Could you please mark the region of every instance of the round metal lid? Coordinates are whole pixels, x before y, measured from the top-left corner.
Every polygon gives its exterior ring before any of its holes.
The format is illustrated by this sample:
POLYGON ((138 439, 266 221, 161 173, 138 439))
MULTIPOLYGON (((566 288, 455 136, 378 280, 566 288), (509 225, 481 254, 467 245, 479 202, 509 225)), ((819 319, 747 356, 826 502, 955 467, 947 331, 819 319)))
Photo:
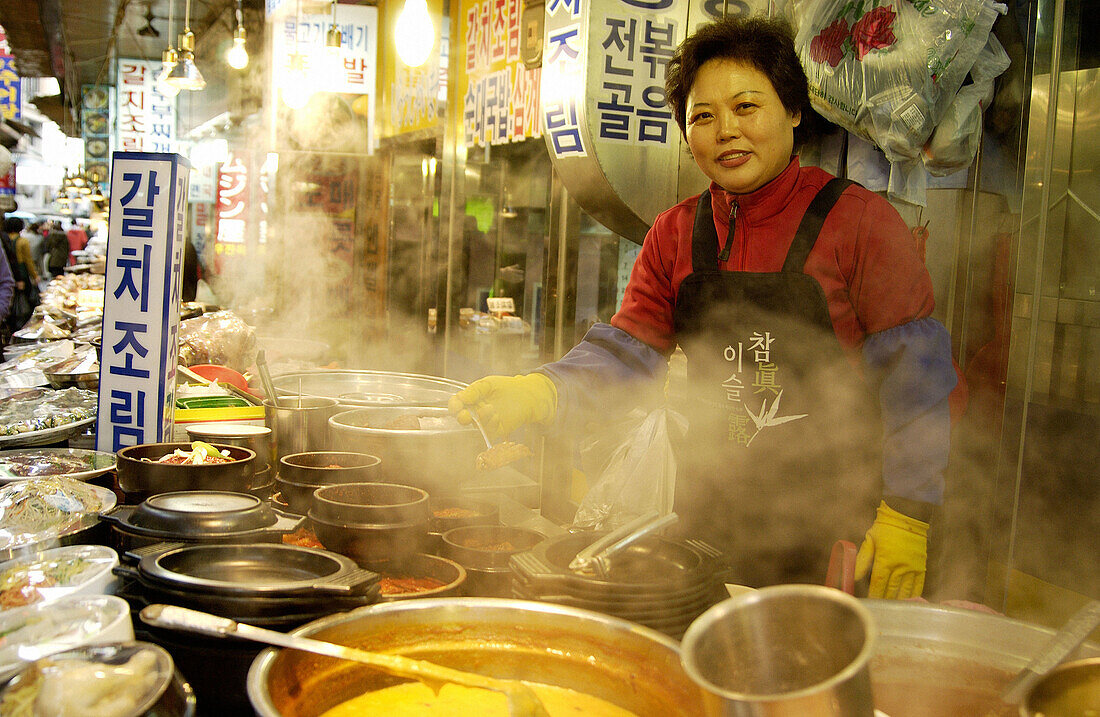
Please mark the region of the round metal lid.
POLYGON ((337 399, 341 405, 354 406, 445 406, 452 395, 467 386, 465 383, 445 378, 424 375, 370 370, 310 370, 283 374, 272 378, 275 389, 282 395, 318 396, 337 399))

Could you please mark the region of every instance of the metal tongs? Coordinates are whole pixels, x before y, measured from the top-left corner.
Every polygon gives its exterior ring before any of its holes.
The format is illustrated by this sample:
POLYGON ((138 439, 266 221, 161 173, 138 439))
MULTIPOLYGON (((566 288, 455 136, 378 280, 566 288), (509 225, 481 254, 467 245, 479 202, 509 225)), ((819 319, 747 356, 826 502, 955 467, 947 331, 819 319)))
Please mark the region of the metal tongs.
POLYGON ((599 578, 608 578, 608 558, 645 536, 678 521, 678 514, 671 512, 662 516, 657 511, 652 511, 610 532, 578 552, 568 566, 570 570, 595 573, 599 578))

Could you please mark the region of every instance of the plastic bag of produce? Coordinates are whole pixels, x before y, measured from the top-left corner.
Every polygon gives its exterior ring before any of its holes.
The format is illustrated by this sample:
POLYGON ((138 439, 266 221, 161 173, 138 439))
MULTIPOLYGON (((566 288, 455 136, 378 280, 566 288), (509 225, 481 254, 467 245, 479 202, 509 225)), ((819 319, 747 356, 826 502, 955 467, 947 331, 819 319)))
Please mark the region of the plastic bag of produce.
POLYGON ((890 161, 919 160, 921 150, 947 110, 985 44, 994 21, 1007 7, 991 0, 898 0, 889 3, 876 0, 810 0, 798 4, 794 17, 798 30, 795 44, 809 80, 811 99, 815 110, 829 120, 878 145, 890 161))
POLYGON ((675 487, 676 463, 670 437, 670 428, 682 434, 686 427, 686 419, 665 407, 647 413, 640 410, 633 411, 626 422, 628 429, 598 478, 581 501, 573 522, 574 527, 602 530, 613 529, 643 515, 656 511, 663 516, 672 511, 675 487))
POLYGON ((232 311, 223 310, 188 319, 180 323, 179 334, 179 363, 186 367, 204 364, 226 366, 242 373, 255 361, 257 342, 255 330, 232 311))
POLYGON ((970 72, 971 82, 962 87, 948 106, 946 112, 923 149, 921 158, 925 168, 934 176, 944 176, 968 167, 975 157, 982 133, 982 111, 992 100, 994 93, 994 80, 1009 67, 1010 58, 995 36, 990 34, 987 42, 970 72))

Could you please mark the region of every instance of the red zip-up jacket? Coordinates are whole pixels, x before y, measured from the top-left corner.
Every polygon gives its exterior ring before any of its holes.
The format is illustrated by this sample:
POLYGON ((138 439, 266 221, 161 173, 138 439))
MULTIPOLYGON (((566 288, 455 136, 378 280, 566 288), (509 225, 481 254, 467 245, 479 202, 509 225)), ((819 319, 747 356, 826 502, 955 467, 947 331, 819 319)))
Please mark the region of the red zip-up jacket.
MULTIPOLYGON (((884 198, 857 185, 846 189, 828 216, 804 269, 822 285, 837 338, 851 359, 857 363, 864 336, 930 316, 934 306, 931 280, 901 216, 884 198)), ((778 177, 751 194, 734 195, 711 183, 713 214, 720 246, 726 243, 732 211, 736 208, 729 260, 718 264, 723 271, 780 272, 803 213, 819 189, 833 176, 815 167, 801 167, 796 156, 778 177)), ((647 235, 626 288, 621 308, 610 323, 666 355, 674 349, 673 309, 681 282, 692 272, 692 229, 698 196, 687 199, 659 215, 647 235)))

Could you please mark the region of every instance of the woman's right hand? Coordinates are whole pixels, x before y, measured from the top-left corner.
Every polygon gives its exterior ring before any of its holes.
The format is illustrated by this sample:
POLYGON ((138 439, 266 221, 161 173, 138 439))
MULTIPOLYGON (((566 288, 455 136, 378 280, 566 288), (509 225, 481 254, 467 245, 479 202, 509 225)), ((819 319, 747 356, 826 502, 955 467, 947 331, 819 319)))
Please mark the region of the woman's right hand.
POLYGON ((547 426, 552 423, 556 414, 557 400, 557 390, 553 382, 544 374, 532 373, 527 375, 505 376, 490 376, 474 381, 471 385, 452 396, 447 406, 461 424, 468 425, 472 423, 471 412, 475 412, 485 431, 495 438, 505 437, 522 426, 532 424, 547 426))

